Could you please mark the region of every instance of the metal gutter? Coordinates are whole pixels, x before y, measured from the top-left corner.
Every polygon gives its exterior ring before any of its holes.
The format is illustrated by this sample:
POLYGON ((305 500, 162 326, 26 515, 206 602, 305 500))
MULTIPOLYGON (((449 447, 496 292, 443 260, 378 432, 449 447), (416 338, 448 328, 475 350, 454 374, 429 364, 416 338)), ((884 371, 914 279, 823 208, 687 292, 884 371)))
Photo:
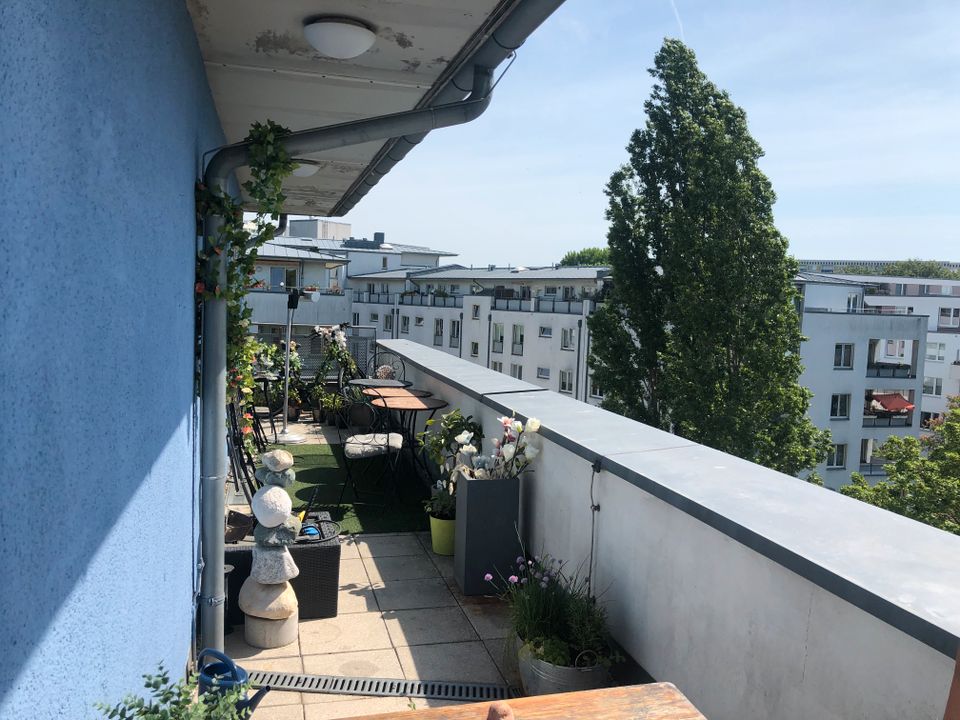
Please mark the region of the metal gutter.
MULTIPOLYGON (((204 301, 202 327, 201 364, 201 544, 202 568, 200 604, 202 647, 223 650, 225 588, 224 583, 224 532, 225 522, 224 485, 227 475, 226 438, 226 354, 227 308, 225 299, 213 298, 204 301)), ((492 68, 476 64, 472 69, 472 90, 468 97, 457 102, 291 133, 279 141, 291 156, 306 154, 466 123, 483 114, 491 101, 492 68)), ((212 156, 204 174, 205 187, 227 193, 228 182, 234 170, 248 163, 249 143, 244 142, 222 147, 212 156)), ((216 215, 208 215, 204 221, 205 244, 218 235, 224 219, 216 215)), ((220 284, 226 286, 226 252, 209 253, 220 284)))
MULTIPOLYGON (((557 9, 562 5, 564 0, 520 0, 513 9, 492 29, 488 29, 486 39, 473 54, 461 62, 461 66, 451 74, 450 79, 446 81, 432 97, 428 94, 422 103, 429 107, 461 99, 470 91, 473 64, 494 69, 510 55, 557 9)), ((395 137, 385 144, 371 162, 347 190, 328 215, 336 217, 344 216, 399 162, 406 156, 413 147, 423 140, 427 133, 423 132, 395 137)))

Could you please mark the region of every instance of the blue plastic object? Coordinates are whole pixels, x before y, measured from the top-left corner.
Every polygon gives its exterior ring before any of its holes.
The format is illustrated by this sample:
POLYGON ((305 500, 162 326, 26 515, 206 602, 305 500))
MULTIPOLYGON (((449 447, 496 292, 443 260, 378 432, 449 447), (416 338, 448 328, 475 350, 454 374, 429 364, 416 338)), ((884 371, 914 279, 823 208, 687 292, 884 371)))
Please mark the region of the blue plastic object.
MULTIPOLYGON (((226 655, 216 650, 207 648, 201 651, 198 657, 199 693, 204 694, 208 692, 226 693, 247 682, 249 678, 247 671, 237 664, 226 655), (217 662, 213 662, 203 665, 202 661, 207 657, 216 658, 217 662)), ((266 694, 270 690, 269 686, 261 687, 249 700, 245 692, 241 701, 237 703, 236 708, 242 716, 249 717, 266 694)))

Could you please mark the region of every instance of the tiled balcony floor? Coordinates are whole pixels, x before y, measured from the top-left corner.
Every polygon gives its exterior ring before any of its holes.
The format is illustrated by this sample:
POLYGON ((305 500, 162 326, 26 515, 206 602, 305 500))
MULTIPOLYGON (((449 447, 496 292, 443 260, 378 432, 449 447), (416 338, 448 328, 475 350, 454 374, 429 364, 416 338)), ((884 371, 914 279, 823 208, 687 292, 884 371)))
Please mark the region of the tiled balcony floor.
MULTIPOLYGON (((432 554, 429 533, 362 535, 343 539, 337 618, 300 621, 298 642, 284 648, 261 651, 244 644, 242 626, 226 637, 226 653, 248 669, 332 675, 519 684, 509 642, 509 617, 507 605, 495 598, 461 596, 453 580, 452 558, 432 554)), ((366 698, 355 696, 271 691, 255 713, 256 720, 320 720, 436 706, 451 702, 401 698, 366 698)))

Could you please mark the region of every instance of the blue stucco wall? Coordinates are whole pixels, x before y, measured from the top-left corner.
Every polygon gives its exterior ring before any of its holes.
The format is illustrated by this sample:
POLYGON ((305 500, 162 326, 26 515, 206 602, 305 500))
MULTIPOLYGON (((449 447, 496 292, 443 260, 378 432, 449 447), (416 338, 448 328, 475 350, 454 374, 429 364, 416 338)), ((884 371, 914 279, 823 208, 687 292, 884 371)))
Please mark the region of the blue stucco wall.
POLYGON ((193 188, 201 154, 222 141, 191 22, 182 0, 1 0, 0 11, 0 369, 3 414, 0 437, 0 718, 95 718, 94 701, 113 701, 141 686, 140 675, 162 662, 176 675, 182 674, 190 652, 197 533, 192 304, 195 234, 193 188))

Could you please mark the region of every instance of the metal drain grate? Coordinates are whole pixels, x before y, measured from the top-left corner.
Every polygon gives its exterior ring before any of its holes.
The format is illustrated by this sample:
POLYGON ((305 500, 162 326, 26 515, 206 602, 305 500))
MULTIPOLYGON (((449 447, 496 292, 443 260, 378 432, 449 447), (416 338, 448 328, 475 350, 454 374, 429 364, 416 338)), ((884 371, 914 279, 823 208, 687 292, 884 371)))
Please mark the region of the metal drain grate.
POLYGON ((268 686, 273 689, 306 692, 391 697, 412 697, 432 699, 471 701, 503 700, 516 696, 516 692, 504 685, 494 684, 433 681, 421 681, 381 678, 297 674, 262 671, 250 671, 249 682, 256 687, 268 686))

